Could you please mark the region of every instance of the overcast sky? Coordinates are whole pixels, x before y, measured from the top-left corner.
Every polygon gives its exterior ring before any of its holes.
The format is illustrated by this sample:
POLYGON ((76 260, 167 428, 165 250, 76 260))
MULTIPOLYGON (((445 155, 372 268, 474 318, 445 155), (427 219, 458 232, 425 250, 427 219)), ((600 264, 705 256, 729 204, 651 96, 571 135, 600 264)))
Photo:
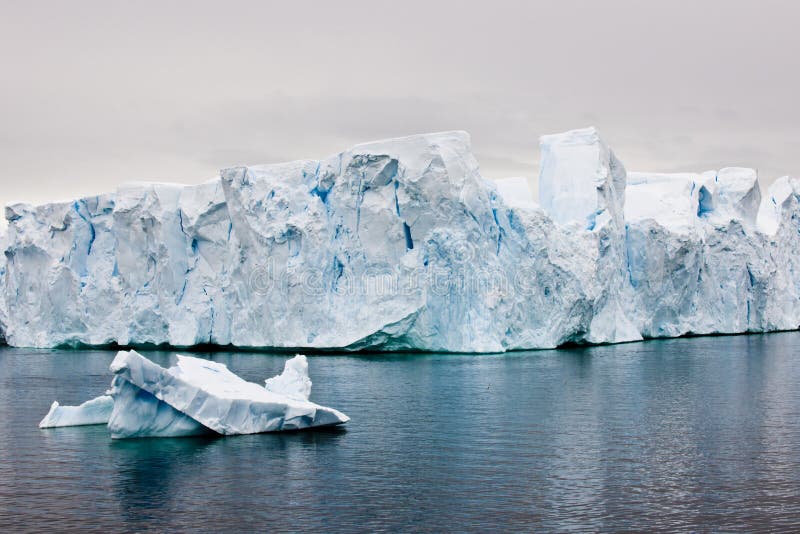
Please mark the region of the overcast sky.
POLYGON ((604 1, 484 2, 380 1, 346 2, 128 2, 72 0, 68 2, 2 2, 0 26, 0 202, 57 200, 105 191, 131 180, 198 182, 214 177, 221 167, 327 156, 358 142, 422 132, 467 129, 485 177, 538 175, 538 135, 595 124, 629 170, 698 171, 732 165, 758 167, 763 184, 783 174, 800 174, 800 1, 604 1))

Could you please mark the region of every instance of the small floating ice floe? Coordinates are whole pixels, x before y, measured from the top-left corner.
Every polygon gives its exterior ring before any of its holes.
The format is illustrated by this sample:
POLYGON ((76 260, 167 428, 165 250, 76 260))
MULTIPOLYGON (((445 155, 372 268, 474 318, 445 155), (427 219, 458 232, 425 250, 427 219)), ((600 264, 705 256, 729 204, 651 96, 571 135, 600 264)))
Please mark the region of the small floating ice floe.
POLYGON ((308 364, 305 356, 299 355, 287 361, 283 373, 266 381, 266 387, 246 381, 233 373, 223 364, 197 358, 179 355, 176 366, 165 369, 133 351, 120 351, 110 366, 114 376, 109 394, 74 407, 60 406, 56 402, 40 424, 40 428, 107 423, 112 438, 153 437, 171 437, 215 433, 224 435, 245 434, 299 429, 342 424, 348 421, 348 417, 339 411, 310 402, 311 381, 308 376, 308 364))

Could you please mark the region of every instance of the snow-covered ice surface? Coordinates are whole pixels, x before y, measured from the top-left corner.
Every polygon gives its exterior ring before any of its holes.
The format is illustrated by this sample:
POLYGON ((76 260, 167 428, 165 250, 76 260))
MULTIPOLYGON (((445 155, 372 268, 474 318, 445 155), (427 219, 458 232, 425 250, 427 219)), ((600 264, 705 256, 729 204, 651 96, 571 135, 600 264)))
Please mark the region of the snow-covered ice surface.
POLYGON ((93 425, 98 424, 106 424, 109 420, 114 404, 112 397, 108 395, 103 395, 85 402, 77 406, 62 406, 56 401, 53 402, 49 411, 39 424, 39 428, 49 428, 71 426, 93 425))
POLYGON ((685 174, 629 173, 593 127, 543 137, 538 207, 524 200, 520 182, 494 183, 481 177, 466 132, 445 132, 363 144, 326 159, 224 169, 219 178, 197 186, 134 184, 105 195, 40 206, 14 204, 5 209, 9 225, 4 257, 0 262, 0 327, 10 345, 40 347, 86 344, 163 344, 179 347, 203 344, 284 348, 422 350, 482 352, 555 347, 566 342, 621 342, 651 337, 796 329, 800 323, 800 216, 798 180, 779 179, 762 198, 755 170, 736 168, 685 174))
POLYGON ((674 233, 687 233, 695 227, 698 219, 698 210, 702 176, 688 173, 670 174, 630 172, 627 178, 624 213, 626 223, 631 224, 650 219, 674 233))
MULTIPOLYGON (((115 376, 112 389, 114 400, 114 411, 109 422, 113 438, 152 436, 184 436, 213 431, 223 435, 244 434, 300 429, 341 424, 350 419, 337 410, 321 406, 299 397, 300 390, 289 388, 294 394, 290 396, 244 380, 233 373, 223 364, 193 357, 179 355, 177 365, 169 369, 165 369, 133 351, 120 351, 110 366, 115 376)), ((293 359, 305 362, 305 357, 293 359)), ((297 373, 297 366, 293 364, 292 369, 297 373)), ((307 372, 307 363, 301 370, 307 372)), ((307 387, 310 393, 310 380, 307 387)))

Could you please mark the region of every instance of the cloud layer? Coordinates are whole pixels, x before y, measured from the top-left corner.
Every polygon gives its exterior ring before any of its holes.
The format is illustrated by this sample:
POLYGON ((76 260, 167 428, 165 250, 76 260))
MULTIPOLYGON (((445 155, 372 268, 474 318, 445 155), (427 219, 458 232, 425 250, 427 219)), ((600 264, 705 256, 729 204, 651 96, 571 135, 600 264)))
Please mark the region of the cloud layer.
POLYGON ((595 124, 629 169, 670 171, 701 170, 729 165, 757 167, 764 183, 782 174, 800 174, 800 75, 796 34, 800 12, 798 2, 673 1, 661 3, 632 1, 494 2, 475 7, 462 2, 386 2, 373 0, 339 3, 219 2, 9 2, 0 21, 0 46, 5 55, 0 80, 0 203, 15 200, 42 202, 113 189, 121 182, 136 180, 201 182, 226 166, 322 157, 358 142, 429 131, 460 129, 469 131, 484 174, 491 178, 515 175, 534 177, 538 172, 538 135, 595 124))

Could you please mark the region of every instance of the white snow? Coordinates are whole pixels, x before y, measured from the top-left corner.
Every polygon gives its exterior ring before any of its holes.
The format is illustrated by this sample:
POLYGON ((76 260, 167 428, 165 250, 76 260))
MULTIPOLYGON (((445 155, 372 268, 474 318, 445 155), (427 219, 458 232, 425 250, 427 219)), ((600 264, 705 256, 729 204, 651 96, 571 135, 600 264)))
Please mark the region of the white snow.
POLYGON ((673 232, 686 233, 696 226, 698 214, 698 200, 702 179, 700 175, 688 173, 673 174, 630 172, 627 179, 624 214, 626 223, 634 223, 650 219, 673 232))
POLYGON ((103 424, 107 423, 111 414, 114 404, 112 397, 108 395, 103 395, 90 400, 83 403, 78 406, 62 406, 56 401, 53 402, 49 411, 39 424, 39 428, 47 428, 103 424))
MULTIPOLYGON (((651 337, 796 329, 800 323, 800 181, 788 178, 776 181, 762 200, 755 170, 739 168, 684 174, 629 173, 592 127, 543 137, 538 208, 530 201, 528 184, 518 178, 493 182, 482 178, 465 132, 443 132, 363 144, 325 159, 223 169, 219 178, 197 186, 134 184, 105 195, 40 206, 14 204, 6 209, 9 227, 0 268, 0 331, 10 345, 40 347, 85 344, 167 344, 177 347, 210 344, 252 347, 457 351, 482 352, 555 347, 566 342, 621 342, 651 337)), ((180 366, 182 374, 211 373, 180 366)))

